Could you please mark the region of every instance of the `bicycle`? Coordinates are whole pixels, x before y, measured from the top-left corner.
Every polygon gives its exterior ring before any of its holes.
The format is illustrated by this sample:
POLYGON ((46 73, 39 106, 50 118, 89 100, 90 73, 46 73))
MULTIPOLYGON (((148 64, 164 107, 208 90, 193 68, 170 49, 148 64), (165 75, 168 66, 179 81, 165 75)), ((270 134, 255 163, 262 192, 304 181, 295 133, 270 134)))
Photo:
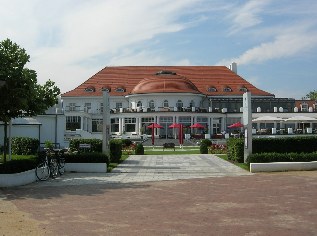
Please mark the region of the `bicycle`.
POLYGON ((55 152, 55 156, 57 163, 58 169, 58 173, 61 175, 63 175, 65 171, 65 162, 64 151, 66 150, 62 149, 53 149, 54 154, 55 152))
POLYGON ((49 177, 53 178, 57 178, 58 174, 62 175, 64 173, 65 169, 65 164, 64 151, 61 149, 56 149, 50 150, 52 149, 46 149, 45 156, 36 168, 36 174, 37 178, 41 181, 46 181, 49 177))

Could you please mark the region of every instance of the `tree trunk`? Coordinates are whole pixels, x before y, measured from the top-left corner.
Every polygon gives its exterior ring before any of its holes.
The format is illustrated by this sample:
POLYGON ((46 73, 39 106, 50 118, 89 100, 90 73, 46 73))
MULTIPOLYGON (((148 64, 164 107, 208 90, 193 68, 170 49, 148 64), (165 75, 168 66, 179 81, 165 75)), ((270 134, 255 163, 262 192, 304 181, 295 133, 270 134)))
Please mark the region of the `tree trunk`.
POLYGON ((8 144, 7 140, 8 142, 7 135, 7 127, 8 123, 6 122, 4 122, 4 143, 3 150, 3 154, 4 160, 3 158, 3 163, 6 163, 6 157, 8 144))

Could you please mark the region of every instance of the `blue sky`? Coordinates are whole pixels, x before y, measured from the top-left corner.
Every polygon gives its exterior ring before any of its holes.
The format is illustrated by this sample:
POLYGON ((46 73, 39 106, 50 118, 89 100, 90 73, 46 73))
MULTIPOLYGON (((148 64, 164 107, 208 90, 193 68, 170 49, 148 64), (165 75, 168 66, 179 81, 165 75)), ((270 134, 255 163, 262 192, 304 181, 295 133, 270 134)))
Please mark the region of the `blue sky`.
POLYGON ((8 38, 25 48, 31 57, 28 67, 37 71, 39 83, 52 79, 63 92, 73 89, 106 66, 141 65, 228 65, 233 61, 238 62, 238 74, 259 88, 274 94, 278 97, 291 97, 299 99, 303 97, 310 91, 317 89, 317 0, 311 0, 230 0, 150 0, 56 0, 52 1, 32 0, 0 0, 0 41, 8 38))

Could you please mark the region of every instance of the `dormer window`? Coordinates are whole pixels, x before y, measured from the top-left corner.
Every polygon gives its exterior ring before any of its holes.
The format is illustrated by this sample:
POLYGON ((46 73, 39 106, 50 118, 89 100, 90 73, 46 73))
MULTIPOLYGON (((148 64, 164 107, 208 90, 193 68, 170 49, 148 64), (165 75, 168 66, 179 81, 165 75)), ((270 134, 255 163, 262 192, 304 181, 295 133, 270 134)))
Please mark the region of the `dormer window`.
POLYGON ((95 87, 91 86, 88 87, 84 89, 86 90, 84 91, 89 92, 95 92, 95 87))
POLYGON ((243 87, 240 87, 239 91, 244 92, 248 92, 248 89, 246 87, 242 86, 243 87))
POLYGON ((217 92, 217 89, 214 87, 212 86, 207 88, 207 92, 217 92))
POLYGON ((154 75, 176 75, 176 73, 172 71, 162 70, 163 71, 159 71, 154 75))
POLYGON ((228 87, 224 87, 223 91, 226 92, 232 92, 232 89, 231 88, 227 86, 228 87))
POLYGON ((168 108, 166 107, 170 107, 169 106, 168 100, 164 100, 163 103, 163 107, 168 108))
POLYGON ((106 92, 110 92, 111 90, 111 88, 109 87, 102 87, 102 89, 101 90, 106 92))
POLYGON ((116 92, 125 92, 125 89, 121 87, 117 87, 119 88, 116 88, 116 92))

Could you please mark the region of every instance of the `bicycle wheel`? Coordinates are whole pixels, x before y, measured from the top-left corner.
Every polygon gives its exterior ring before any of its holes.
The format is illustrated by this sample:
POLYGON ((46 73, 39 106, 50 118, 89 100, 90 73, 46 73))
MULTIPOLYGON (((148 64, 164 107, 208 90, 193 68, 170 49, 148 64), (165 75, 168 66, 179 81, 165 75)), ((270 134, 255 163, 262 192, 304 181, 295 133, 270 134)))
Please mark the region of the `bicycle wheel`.
POLYGON ((36 168, 36 174, 37 178, 41 181, 44 181, 48 179, 50 175, 50 171, 49 167, 46 162, 43 162, 39 164, 36 168))
POLYGON ((50 168, 51 176, 52 178, 56 178, 58 174, 58 165, 56 159, 51 159, 50 164, 50 168))
POLYGON ((58 171, 60 175, 63 175, 65 171, 65 158, 64 157, 60 157, 59 159, 58 166, 58 171))

